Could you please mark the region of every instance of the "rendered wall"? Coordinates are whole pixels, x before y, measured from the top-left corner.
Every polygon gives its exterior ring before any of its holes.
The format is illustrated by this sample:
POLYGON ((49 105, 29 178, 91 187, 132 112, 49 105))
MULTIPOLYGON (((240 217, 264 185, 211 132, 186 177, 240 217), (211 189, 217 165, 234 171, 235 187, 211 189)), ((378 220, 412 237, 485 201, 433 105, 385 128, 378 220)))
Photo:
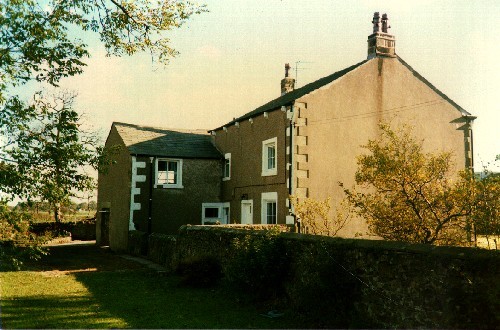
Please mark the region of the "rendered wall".
MULTIPOLYGON (((302 147, 301 153, 307 155, 307 161, 303 165, 308 171, 307 178, 298 179, 299 185, 308 189, 308 196, 317 199, 332 197, 332 205, 336 205, 343 197, 342 189, 338 185, 339 181, 350 187, 354 184, 354 175, 357 168, 356 157, 365 151, 360 147, 379 135, 378 122, 383 121, 389 123, 393 127, 406 123, 414 127, 414 131, 418 139, 424 139, 424 150, 433 152, 446 150, 455 152, 456 170, 465 169, 464 133, 454 121, 461 116, 460 112, 419 79, 396 58, 375 58, 330 84, 303 97, 297 101, 307 104, 307 108, 302 106, 299 116, 307 124, 297 128, 297 132, 307 139, 307 146, 302 147)), ((353 237, 357 232, 366 235, 367 229, 366 223, 361 219, 356 219, 340 232, 340 236, 353 237)))
MULTIPOLYGON (((105 147, 121 146, 118 153, 113 158, 116 163, 110 165, 106 173, 99 173, 98 180, 98 212, 104 208, 109 208, 109 238, 111 250, 126 250, 128 241, 128 228, 130 208, 130 191, 131 169, 131 158, 115 128, 111 128, 105 147)), ((96 227, 96 236, 97 244, 101 243, 101 227, 102 213, 98 213, 96 227)))

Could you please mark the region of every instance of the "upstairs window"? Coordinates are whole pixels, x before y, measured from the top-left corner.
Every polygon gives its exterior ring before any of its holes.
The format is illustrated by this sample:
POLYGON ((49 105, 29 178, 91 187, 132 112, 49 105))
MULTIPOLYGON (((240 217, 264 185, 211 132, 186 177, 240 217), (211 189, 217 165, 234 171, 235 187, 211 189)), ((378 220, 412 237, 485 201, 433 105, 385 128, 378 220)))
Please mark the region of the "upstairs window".
POLYGON ((269 176, 277 174, 277 137, 269 139, 262 142, 262 176, 269 176))
POLYGON ((224 163, 224 167, 223 172, 224 170, 223 177, 223 181, 225 181, 230 180, 231 176, 231 153, 226 153, 225 156, 224 163))
POLYGON ((276 168, 276 164, 275 153, 276 155, 275 145, 268 145, 267 148, 267 170, 272 170, 276 168))
POLYGON ((156 180, 155 187, 159 186, 165 188, 182 188, 182 160, 174 159, 156 159, 156 169, 155 173, 156 180))

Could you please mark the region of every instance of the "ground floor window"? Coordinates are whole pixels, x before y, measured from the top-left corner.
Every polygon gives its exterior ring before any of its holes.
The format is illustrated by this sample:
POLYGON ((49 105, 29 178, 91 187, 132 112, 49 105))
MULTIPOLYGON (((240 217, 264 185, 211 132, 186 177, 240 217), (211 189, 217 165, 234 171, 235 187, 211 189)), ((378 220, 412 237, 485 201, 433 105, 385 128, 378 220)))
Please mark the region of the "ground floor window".
POLYGON ((202 203, 202 224, 210 225, 213 224, 228 224, 230 217, 230 208, 229 203, 202 203))
POLYGON ((268 192, 262 193, 261 202, 261 224, 277 224, 278 209, 277 208, 277 201, 278 197, 277 192, 268 192))
POLYGON ((267 220, 267 224, 276 224, 276 202, 266 202, 266 206, 267 212, 266 216, 267 220))

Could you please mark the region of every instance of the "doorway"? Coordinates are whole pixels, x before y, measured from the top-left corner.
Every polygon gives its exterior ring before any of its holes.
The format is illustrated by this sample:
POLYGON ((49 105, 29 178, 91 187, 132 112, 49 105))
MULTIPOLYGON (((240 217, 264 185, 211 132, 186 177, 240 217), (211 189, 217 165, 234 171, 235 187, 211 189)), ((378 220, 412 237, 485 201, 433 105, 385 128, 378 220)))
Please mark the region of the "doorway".
POLYGON ((253 224, 253 200, 242 200, 241 203, 241 224, 253 224))
POLYGON ((109 246, 109 229, 110 209, 108 208, 102 208, 99 212, 101 220, 101 227, 100 225, 101 231, 101 237, 100 246, 109 246))

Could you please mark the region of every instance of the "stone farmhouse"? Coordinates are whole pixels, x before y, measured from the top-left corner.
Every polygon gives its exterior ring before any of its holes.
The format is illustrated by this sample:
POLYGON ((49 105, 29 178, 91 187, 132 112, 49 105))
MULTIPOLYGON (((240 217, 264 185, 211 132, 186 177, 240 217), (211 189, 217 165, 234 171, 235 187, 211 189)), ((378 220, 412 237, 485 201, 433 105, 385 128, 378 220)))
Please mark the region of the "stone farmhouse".
MULTIPOLYGON (((389 122, 393 128, 406 123, 413 126, 418 137, 424 139, 424 148, 429 151, 451 150, 456 154, 456 169, 472 168, 472 123, 475 117, 447 97, 395 53, 395 36, 390 35, 387 15, 374 14, 373 21, 373 33, 368 36, 368 56, 365 60, 299 88, 294 88, 294 79, 289 76, 289 66, 285 65, 285 76, 281 83, 281 96, 217 128, 207 131, 188 131, 137 126, 131 124, 113 123, 105 146, 122 145, 122 151, 107 174, 99 174, 98 201, 99 213, 97 231, 98 244, 110 244, 112 249, 126 249, 129 230, 175 234, 181 224, 231 223, 254 224, 298 224, 288 197, 323 199, 330 197, 334 207, 344 196, 338 182, 352 186, 357 165, 355 157, 363 152, 362 145, 379 134, 380 121, 389 122)), ((350 237, 366 232, 366 223, 361 219, 355 219, 339 232, 339 236, 350 237)))

